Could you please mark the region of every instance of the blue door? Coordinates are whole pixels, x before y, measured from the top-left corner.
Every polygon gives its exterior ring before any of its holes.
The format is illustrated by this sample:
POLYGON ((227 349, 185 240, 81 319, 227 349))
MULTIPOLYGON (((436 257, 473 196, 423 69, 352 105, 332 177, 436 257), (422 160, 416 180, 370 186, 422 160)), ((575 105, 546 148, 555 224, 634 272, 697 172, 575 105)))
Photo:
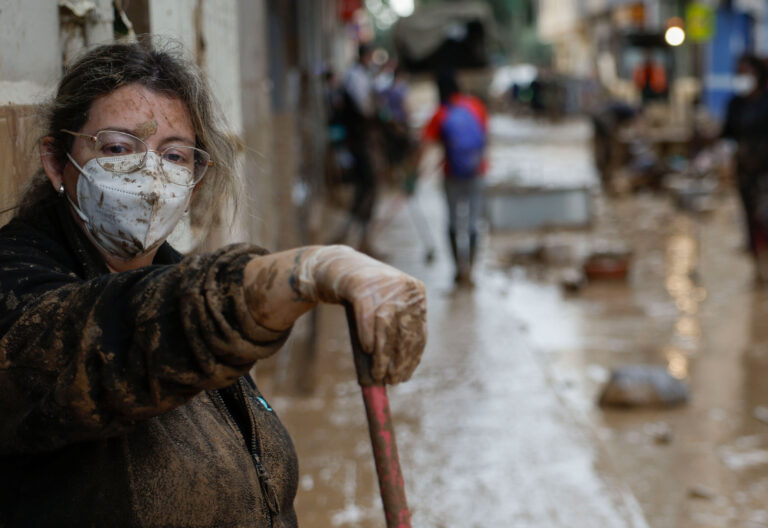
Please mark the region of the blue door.
POLYGON ((737 60, 744 53, 753 49, 752 34, 752 19, 748 15, 725 8, 719 8, 716 14, 716 27, 715 36, 706 44, 705 57, 706 64, 705 71, 703 101, 710 113, 721 120, 724 116, 727 105, 733 94, 731 82, 737 60))

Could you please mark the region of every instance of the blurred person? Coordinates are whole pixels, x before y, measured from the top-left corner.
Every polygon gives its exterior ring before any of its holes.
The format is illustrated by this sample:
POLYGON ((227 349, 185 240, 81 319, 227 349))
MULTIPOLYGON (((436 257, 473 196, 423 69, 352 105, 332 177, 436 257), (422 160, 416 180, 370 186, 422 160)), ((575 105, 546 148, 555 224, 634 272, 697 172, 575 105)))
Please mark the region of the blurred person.
POLYGON ((403 169, 413 149, 413 143, 411 139, 409 114, 407 106, 407 100, 410 87, 408 73, 400 66, 396 65, 391 82, 380 94, 381 105, 379 111, 386 144, 387 161, 394 170, 403 169))
POLYGON ((444 70, 437 75, 437 85, 441 104, 424 128, 418 158, 421 158, 429 143, 440 142, 444 151, 443 171, 444 175, 444 187, 448 209, 448 231, 449 241, 456 269, 455 280, 456 284, 471 284, 472 269, 476 256, 480 218, 483 212, 484 192, 484 175, 488 166, 485 157, 487 141, 487 111, 484 105, 478 98, 461 92, 454 73, 444 70), (460 232, 467 232, 468 252, 463 251, 458 237, 460 232), (464 222, 460 222, 459 209, 465 209, 467 213, 464 222))
POLYGON ((623 126, 630 122, 636 115, 636 110, 632 107, 619 101, 609 101, 590 115, 593 127, 593 158, 600 177, 602 188, 610 194, 614 191, 612 178, 618 156, 617 151, 621 148, 617 143, 618 133, 623 126))
POLYGON ((354 193, 348 216, 338 233, 331 239, 335 243, 344 242, 354 224, 359 228, 360 234, 357 249, 375 257, 378 253, 373 249, 370 229, 377 196, 377 181, 369 151, 376 110, 372 65, 373 51, 371 47, 363 44, 359 46, 358 60, 346 74, 343 83, 344 102, 342 112, 342 120, 346 135, 346 144, 353 161, 350 173, 350 182, 354 187, 354 193))
POLYGON ((320 302, 352 304, 365 351, 372 355, 372 377, 390 384, 408 379, 419 360, 425 341, 425 291, 421 282, 345 246, 312 246, 272 254, 249 244, 230 245, 211 253, 183 257, 164 240, 188 210, 194 225, 207 225, 234 193, 236 144, 223 127, 207 84, 195 66, 149 42, 97 46, 67 69, 45 114, 46 132, 39 145, 42 169, 34 175, 13 219, 0 232, 0 527, 119 526, 298 526, 293 504, 298 484, 297 461, 291 438, 249 374, 255 362, 276 352, 284 343, 295 320, 320 302))
MULTIPOLYGON (((329 127, 343 126, 344 98, 344 91, 343 86, 337 74, 333 70, 329 70, 323 73, 323 79, 324 97, 327 120, 329 127)), ((344 133, 337 132, 331 134, 331 139, 336 140, 340 135, 342 139, 347 135, 344 133)))
POLYGON ((544 94, 546 86, 545 72, 539 72, 530 84, 528 89, 530 94, 530 100, 529 104, 534 116, 538 116, 542 115, 545 109, 544 100, 545 99, 544 94))
POLYGON ((721 137, 736 142, 736 167, 737 185, 743 208, 747 244, 756 264, 756 277, 759 282, 768 282, 768 94, 765 89, 768 78, 768 69, 763 61, 754 55, 746 54, 737 61, 734 85, 735 94, 728 104, 721 137))
POLYGON ((640 94, 643 103, 664 98, 667 96, 668 86, 666 70, 662 64, 654 58, 651 52, 646 52, 643 59, 633 71, 633 81, 640 94))
POLYGON ((353 182, 352 171, 354 167, 354 159, 347 145, 347 131, 344 114, 345 104, 344 89, 340 79, 333 71, 329 70, 323 74, 325 107, 327 120, 327 136, 328 142, 325 154, 325 174, 328 190, 332 192, 341 184, 353 182))

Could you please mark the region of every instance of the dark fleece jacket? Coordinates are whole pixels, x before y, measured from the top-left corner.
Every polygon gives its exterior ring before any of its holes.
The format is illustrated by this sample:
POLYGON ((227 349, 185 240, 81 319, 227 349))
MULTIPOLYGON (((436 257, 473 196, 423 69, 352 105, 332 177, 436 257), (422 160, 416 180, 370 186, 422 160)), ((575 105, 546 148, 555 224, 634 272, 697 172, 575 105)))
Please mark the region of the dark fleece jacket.
POLYGON ((288 332, 274 332, 255 323, 247 310, 241 286, 244 265, 264 250, 240 244, 209 254, 184 258, 164 243, 151 266, 123 273, 110 273, 62 201, 39 206, 0 229, 0 528, 39 526, 212 527, 297 526, 293 504, 299 470, 290 437, 247 373, 256 360, 272 355, 283 343, 288 332))

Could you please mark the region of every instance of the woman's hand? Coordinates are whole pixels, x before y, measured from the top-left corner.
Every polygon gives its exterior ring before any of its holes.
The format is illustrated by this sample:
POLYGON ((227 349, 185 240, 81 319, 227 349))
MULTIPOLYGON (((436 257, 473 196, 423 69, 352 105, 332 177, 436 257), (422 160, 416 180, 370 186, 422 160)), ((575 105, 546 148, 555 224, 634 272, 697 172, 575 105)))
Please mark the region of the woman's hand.
POLYGON ((302 298, 312 298, 329 303, 349 302, 354 308, 360 340, 364 351, 372 355, 372 377, 377 381, 384 381, 389 384, 407 380, 412 374, 419 362, 426 343, 426 299, 425 288, 422 282, 394 268, 344 246, 330 246, 317 249, 303 260, 297 274, 296 290, 302 298))
POLYGON ((418 365, 426 343, 426 299, 425 288, 422 282, 394 268, 344 246, 314 246, 257 258, 246 267, 245 285, 250 309, 256 320, 270 328, 287 327, 300 315, 318 302, 340 304, 348 301, 354 308, 360 341, 364 351, 372 355, 372 376, 374 380, 392 384, 407 380, 418 365), (275 296, 287 284, 293 295, 289 300, 285 293, 275 296), (272 284, 272 294, 264 288, 266 284, 272 284), (269 263, 272 258, 281 264, 269 263), (298 313, 287 314, 286 310, 298 313))

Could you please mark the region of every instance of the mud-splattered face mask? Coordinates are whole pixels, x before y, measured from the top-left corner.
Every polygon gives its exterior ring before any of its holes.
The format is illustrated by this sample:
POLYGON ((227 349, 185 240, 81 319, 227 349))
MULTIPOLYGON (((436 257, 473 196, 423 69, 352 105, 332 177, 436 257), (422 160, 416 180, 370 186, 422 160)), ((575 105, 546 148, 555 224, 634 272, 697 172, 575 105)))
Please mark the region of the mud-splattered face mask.
POLYGON ((168 237, 180 220, 188 206, 194 187, 189 169, 168 163, 161 165, 160 157, 154 152, 149 151, 141 168, 132 172, 122 172, 120 168, 135 166, 144 153, 90 160, 82 167, 68 154, 70 160, 81 174, 77 184, 77 205, 67 197, 75 211, 84 223, 86 233, 91 241, 105 252, 122 260, 129 261, 146 254, 156 248, 168 237))

